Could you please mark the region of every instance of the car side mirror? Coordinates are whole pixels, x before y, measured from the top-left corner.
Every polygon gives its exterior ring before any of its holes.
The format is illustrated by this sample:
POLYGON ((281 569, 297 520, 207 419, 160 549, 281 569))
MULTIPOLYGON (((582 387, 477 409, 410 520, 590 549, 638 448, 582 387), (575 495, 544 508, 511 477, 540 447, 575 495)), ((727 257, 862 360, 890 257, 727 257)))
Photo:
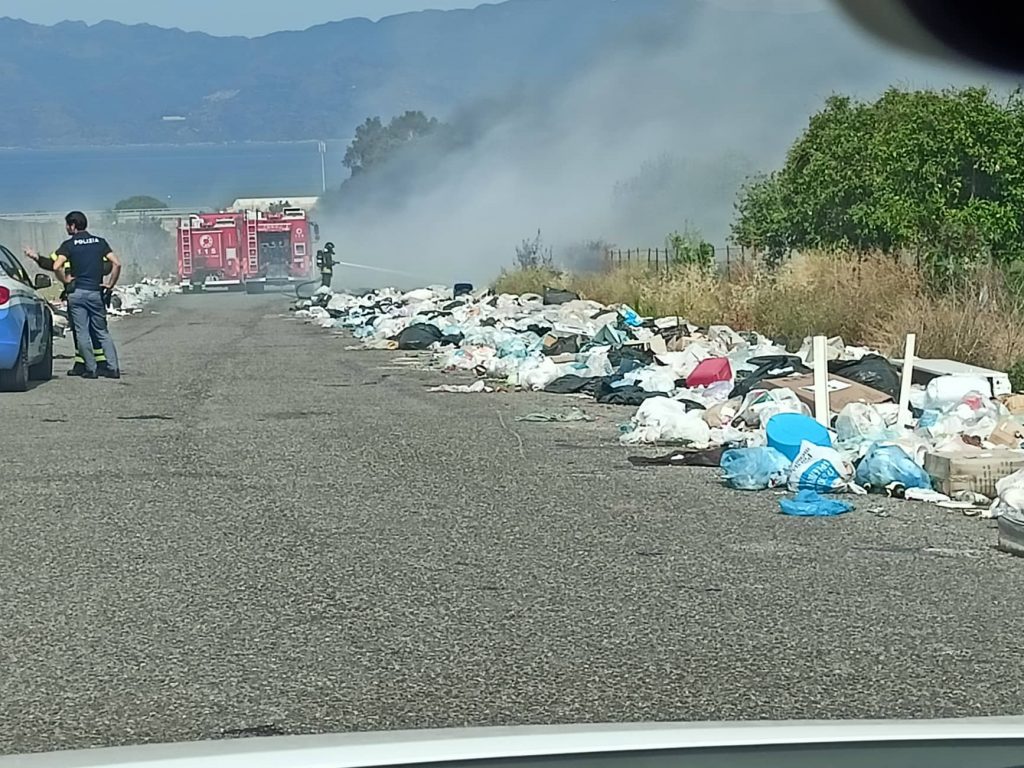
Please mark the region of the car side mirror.
POLYGON ((52 286, 52 280, 48 275, 38 274, 34 278, 34 285, 35 289, 40 290, 48 288, 52 286))

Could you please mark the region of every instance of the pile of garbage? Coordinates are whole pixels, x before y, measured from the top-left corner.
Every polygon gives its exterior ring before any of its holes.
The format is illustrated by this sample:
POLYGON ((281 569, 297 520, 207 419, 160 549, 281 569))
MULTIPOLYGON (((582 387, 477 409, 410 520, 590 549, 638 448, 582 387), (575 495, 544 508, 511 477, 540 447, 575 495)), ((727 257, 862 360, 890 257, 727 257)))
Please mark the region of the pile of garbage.
POLYGON ((518 295, 452 291, 449 287, 430 287, 407 292, 388 289, 357 296, 323 290, 294 306, 295 314, 322 327, 351 333, 366 348, 432 351, 434 364, 445 370, 472 372, 480 378, 476 385, 441 387, 440 391, 487 394, 502 386, 564 394, 638 408, 618 438, 625 445, 680 445, 686 449, 647 463, 720 466, 726 486, 743 490, 786 489, 797 496, 781 501, 782 512, 795 515, 837 515, 854 508, 838 495, 876 493, 939 504, 971 514, 1017 521, 1024 537, 1024 397, 1012 396, 1005 374, 944 361, 917 361, 909 402, 901 413, 901 367, 873 350, 827 340, 827 417, 816 414, 812 340, 807 338, 795 354, 782 341, 724 326, 697 327, 678 317, 644 318, 628 305, 603 305, 563 291, 518 295))
MULTIPOLYGON (((171 293, 181 292, 176 282, 154 278, 145 278, 137 283, 116 286, 108 310, 108 315, 114 317, 123 317, 140 313, 150 303, 171 293)), ((54 319, 54 333, 59 336, 65 336, 69 331, 69 320, 66 300, 51 301, 54 319)))
POLYGON ((171 293, 180 292, 180 288, 176 282, 154 278, 143 278, 140 282, 132 284, 115 286, 109 313, 116 316, 124 316, 143 312, 144 306, 157 299, 162 298, 171 293))

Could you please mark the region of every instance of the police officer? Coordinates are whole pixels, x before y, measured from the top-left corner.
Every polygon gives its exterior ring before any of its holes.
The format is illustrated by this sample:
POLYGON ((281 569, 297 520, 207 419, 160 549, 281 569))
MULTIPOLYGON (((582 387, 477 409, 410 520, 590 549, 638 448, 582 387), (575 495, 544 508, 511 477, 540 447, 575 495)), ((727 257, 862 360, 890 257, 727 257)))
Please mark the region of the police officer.
POLYGON ((317 252, 316 263, 321 272, 322 286, 330 288, 333 276, 333 267, 338 263, 334 261, 334 252, 335 246, 331 241, 325 244, 324 249, 317 252))
POLYGON ((93 335, 105 354, 108 364, 103 375, 109 378, 121 378, 116 349, 107 326, 106 300, 119 278, 122 264, 105 239, 89 233, 87 217, 81 211, 73 211, 66 216, 66 231, 70 237, 55 250, 54 270, 58 278, 65 286, 71 323, 75 329, 77 347, 84 362, 83 378, 98 379, 99 372, 91 341, 93 335), (103 265, 104 257, 113 265, 108 280, 104 285, 103 265))
MULTIPOLYGON (((53 253, 49 256, 42 256, 30 248, 25 248, 23 253, 37 264, 39 268, 46 271, 53 272, 57 254, 53 253)), ((97 363, 97 370, 104 375, 108 372, 109 366, 104 352, 92 329, 90 327, 90 338, 92 345, 94 357, 97 363)), ((78 350, 77 335, 73 324, 69 324, 75 349, 73 368, 67 372, 69 376, 81 376, 85 371, 85 362, 78 350)), ((113 265, 108 256, 104 257, 103 268, 104 277, 108 277, 112 273, 113 265)), ((111 293, 108 291, 105 297, 105 303, 109 309, 111 293)), ((66 300, 67 294, 66 288, 60 295, 60 300, 66 300)), ((73 268, 69 261, 64 268, 70 272, 73 268)))

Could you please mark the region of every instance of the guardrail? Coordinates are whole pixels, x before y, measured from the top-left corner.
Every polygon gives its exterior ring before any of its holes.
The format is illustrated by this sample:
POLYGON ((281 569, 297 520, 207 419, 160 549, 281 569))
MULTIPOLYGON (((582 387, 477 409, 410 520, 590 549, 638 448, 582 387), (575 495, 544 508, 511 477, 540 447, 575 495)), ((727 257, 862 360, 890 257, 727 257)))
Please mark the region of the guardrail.
MULTIPOLYGON (((194 213, 204 212, 212 209, 206 206, 186 208, 167 208, 147 210, 122 210, 118 211, 108 210, 83 211, 88 218, 103 219, 114 217, 123 220, 143 219, 147 218, 164 220, 184 217, 194 213)), ((38 222, 63 221, 68 211, 58 212, 38 212, 0 213, 0 220, 38 222)))

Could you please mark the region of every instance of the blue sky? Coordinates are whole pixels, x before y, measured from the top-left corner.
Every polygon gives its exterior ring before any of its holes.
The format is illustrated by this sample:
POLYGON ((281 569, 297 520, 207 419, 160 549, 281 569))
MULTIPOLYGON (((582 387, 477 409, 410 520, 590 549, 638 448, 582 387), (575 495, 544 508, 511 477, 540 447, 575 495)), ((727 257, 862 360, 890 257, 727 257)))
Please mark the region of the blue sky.
POLYGON ((160 26, 202 31, 218 35, 259 35, 287 29, 303 29, 316 24, 358 16, 375 19, 392 14, 431 8, 446 9, 474 7, 483 0, 289 0, 257 3, 234 0, 174 0, 164 3, 155 3, 150 0, 1 0, 0 16, 8 16, 42 24, 53 24, 63 20, 81 20, 92 23, 107 19, 130 23, 150 23, 160 26))

